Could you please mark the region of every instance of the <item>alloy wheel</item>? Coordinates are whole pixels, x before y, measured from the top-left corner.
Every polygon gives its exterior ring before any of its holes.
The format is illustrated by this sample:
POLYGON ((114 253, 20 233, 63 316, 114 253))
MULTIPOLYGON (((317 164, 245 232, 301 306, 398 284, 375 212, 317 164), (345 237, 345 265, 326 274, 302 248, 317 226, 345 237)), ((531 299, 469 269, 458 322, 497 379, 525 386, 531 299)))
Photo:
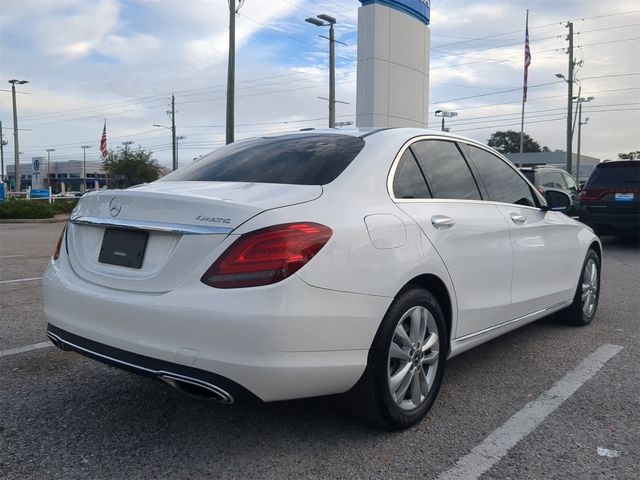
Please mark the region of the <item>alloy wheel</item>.
POLYGON ((388 384, 392 399, 402 410, 412 410, 420 406, 426 399, 434 383, 439 361, 439 333, 435 319, 428 309, 422 306, 415 306, 408 310, 400 319, 394 331, 390 347, 388 359, 388 384))
POLYGON ((597 265, 594 259, 590 258, 585 266, 582 283, 582 311, 585 317, 590 317, 593 313, 597 305, 598 293, 598 274, 597 265))

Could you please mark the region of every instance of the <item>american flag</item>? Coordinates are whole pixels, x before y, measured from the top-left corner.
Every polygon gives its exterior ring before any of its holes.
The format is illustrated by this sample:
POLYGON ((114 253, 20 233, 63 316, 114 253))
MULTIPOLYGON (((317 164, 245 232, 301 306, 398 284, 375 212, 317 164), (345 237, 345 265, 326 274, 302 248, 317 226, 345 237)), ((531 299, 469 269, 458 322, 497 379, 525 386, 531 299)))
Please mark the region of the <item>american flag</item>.
POLYGON ((526 102, 527 98, 527 92, 528 70, 531 63, 531 55, 529 42, 528 23, 528 17, 527 21, 525 37, 524 62, 524 76, 523 97, 523 101, 526 102))
POLYGON ((103 159, 106 159, 108 153, 107 148, 107 140, 106 123, 106 119, 105 119, 103 131, 100 143, 100 149, 103 159))

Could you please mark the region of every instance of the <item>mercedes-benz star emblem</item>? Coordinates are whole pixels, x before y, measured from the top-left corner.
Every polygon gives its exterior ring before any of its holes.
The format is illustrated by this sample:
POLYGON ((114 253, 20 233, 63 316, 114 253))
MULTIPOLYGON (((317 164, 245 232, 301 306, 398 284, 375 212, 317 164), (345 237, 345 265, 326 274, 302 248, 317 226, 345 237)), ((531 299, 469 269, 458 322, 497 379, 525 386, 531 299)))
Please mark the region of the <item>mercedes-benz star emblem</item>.
POLYGON ((114 197, 115 198, 112 198, 109 204, 109 212, 112 217, 114 217, 118 216, 122 208, 118 199, 114 197))

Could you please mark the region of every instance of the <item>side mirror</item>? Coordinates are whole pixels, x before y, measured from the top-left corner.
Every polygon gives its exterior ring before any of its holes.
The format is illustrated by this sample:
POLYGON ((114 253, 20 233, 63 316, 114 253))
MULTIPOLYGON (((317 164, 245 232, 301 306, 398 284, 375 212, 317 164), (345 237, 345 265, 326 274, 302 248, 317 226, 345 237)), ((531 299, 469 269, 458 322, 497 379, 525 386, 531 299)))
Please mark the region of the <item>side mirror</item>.
POLYGON ((547 210, 556 211, 563 213, 567 213, 570 209, 572 205, 572 200, 570 195, 565 192, 561 190, 551 189, 545 189, 544 196, 547 203, 547 210))

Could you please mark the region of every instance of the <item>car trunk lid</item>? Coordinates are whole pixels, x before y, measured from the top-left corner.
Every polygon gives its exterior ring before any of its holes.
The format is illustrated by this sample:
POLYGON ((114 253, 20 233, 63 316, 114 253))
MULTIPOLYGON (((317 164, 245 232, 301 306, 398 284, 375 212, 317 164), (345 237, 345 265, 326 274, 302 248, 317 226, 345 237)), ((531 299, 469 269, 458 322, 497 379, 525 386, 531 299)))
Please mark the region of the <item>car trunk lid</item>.
POLYGON ((73 213, 67 235, 67 246, 72 267, 81 278, 104 287, 138 292, 159 293, 170 291, 182 282, 207 259, 211 259, 212 252, 235 228, 263 211, 314 200, 322 194, 322 187, 316 186, 230 182, 185 182, 157 182, 125 190, 112 190, 93 193, 82 198, 73 213), (120 240, 122 248, 114 250, 104 237, 107 229, 143 232, 120 240), (125 256, 131 254, 131 248, 141 256, 139 268, 115 264, 113 254, 125 256))

